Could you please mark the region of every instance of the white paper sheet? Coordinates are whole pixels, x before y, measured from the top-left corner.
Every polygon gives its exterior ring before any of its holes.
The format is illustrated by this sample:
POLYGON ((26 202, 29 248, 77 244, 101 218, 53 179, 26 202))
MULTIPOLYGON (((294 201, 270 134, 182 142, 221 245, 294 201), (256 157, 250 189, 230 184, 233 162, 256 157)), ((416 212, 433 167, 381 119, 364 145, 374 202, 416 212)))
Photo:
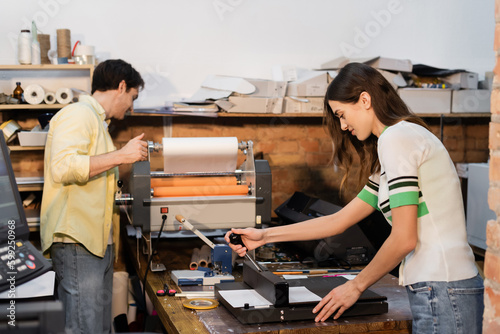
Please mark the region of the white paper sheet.
MULTIPOLYGON (((51 296, 54 294, 55 278, 55 272, 51 270, 39 276, 16 287, 15 294, 15 299, 30 298, 51 296)), ((9 297, 9 290, 0 293, 0 299, 14 299, 9 297)))
POLYGON ((283 278, 287 280, 300 279, 306 279, 309 277, 306 275, 282 275, 283 278))
POLYGON ((289 303, 291 304, 304 303, 317 302, 321 301, 322 298, 312 292, 305 287, 304 286, 301 286, 297 287, 290 287, 289 290, 289 303))
POLYGON ((250 307, 257 307, 270 306, 273 304, 270 302, 254 290, 252 289, 242 289, 240 290, 220 290, 219 292, 222 297, 234 308, 243 308, 246 303, 248 303, 250 307))

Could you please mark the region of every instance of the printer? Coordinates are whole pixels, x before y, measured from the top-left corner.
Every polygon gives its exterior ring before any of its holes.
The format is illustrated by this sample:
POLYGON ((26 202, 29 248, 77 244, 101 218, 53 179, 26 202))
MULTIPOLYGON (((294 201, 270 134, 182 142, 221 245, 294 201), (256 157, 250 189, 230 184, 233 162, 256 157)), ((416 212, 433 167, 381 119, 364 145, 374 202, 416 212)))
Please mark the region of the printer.
MULTIPOLYGON (((175 217, 181 215, 189 219, 194 228, 201 231, 226 230, 232 228, 256 227, 271 221, 271 171, 267 161, 254 159, 252 141, 238 141, 237 137, 179 137, 175 138, 163 138, 162 143, 148 142, 148 160, 134 163, 131 171, 129 183, 130 194, 124 194, 119 190, 116 195, 116 204, 126 205, 127 213, 132 224, 146 242, 143 248, 143 253, 152 254, 151 243, 151 235, 155 236, 163 226, 162 237, 166 233, 168 237, 182 237, 193 232, 182 230, 182 225, 175 217), (164 167, 162 171, 151 171, 151 157, 156 153, 162 153, 164 167)), ((152 265, 152 271, 166 270, 161 264, 152 265)))

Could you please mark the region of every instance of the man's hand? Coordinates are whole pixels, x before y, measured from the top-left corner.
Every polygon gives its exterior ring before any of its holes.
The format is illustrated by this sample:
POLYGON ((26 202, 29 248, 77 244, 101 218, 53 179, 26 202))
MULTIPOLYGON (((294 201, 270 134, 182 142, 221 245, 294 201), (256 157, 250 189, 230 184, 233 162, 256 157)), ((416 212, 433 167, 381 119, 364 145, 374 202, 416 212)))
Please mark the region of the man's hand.
POLYGON ((142 133, 142 134, 130 140, 125 146, 118 150, 95 156, 91 156, 90 159, 89 178, 91 178, 115 167, 124 164, 130 164, 139 161, 147 160, 148 152, 147 142, 142 140, 146 134, 142 133))
POLYGON ((148 147, 147 142, 142 140, 146 134, 142 133, 142 134, 132 139, 123 147, 118 151, 122 157, 122 164, 126 164, 133 163, 139 161, 146 161, 148 154, 148 147))
POLYGON ((337 319, 358 300, 362 292, 356 286, 355 281, 349 281, 332 290, 329 294, 324 297, 313 310, 313 313, 318 313, 315 319, 316 322, 322 321, 326 321, 330 316, 336 312, 334 319, 337 319))

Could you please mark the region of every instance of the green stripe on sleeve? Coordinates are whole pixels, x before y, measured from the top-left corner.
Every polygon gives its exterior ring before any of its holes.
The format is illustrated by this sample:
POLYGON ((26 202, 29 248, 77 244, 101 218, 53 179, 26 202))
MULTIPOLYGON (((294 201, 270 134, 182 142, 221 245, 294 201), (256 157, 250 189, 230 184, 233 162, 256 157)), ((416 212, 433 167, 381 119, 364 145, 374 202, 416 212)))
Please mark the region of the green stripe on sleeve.
POLYGON ((378 197, 370 192, 364 188, 363 188, 359 194, 356 196, 374 208, 378 210, 379 210, 378 203, 378 197))
POLYGON ((389 196, 390 205, 391 209, 394 208, 406 205, 418 205, 419 203, 419 195, 418 191, 413 191, 415 192, 406 192, 394 194, 389 196))

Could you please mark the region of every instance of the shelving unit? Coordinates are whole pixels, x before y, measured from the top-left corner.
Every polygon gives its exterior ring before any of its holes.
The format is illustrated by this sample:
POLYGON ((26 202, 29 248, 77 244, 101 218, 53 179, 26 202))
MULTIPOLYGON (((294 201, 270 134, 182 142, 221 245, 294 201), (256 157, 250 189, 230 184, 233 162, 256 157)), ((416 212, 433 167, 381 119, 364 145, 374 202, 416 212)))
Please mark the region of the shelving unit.
MULTIPOLYGON (((55 92, 61 87, 74 88, 90 92, 94 65, 66 65, 0 65, 0 92, 10 95, 15 87, 15 83, 19 81, 23 89, 32 84, 37 84, 43 87, 46 92, 55 92)), ((32 193, 36 195, 36 201, 40 201, 43 188, 43 156, 44 146, 24 146, 9 144, 14 172, 18 183, 18 188, 23 199, 32 193)), ((29 130, 38 123, 37 116, 47 112, 56 112, 66 105, 60 104, 42 104, 35 105, 26 104, 8 105, 0 105, 0 123, 14 118, 24 130, 29 130)), ((28 206, 25 210, 29 225, 32 231, 39 229, 39 203, 28 206)))
MULTIPOLYGON (((314 118, 323 117, 323 113, 284 113, 280 114, 264 113, 238 113, 218 112, 215 117, 240 118, 248 118, 257 117, 270 118, 275 117, 288 118, 302 118, 307 117, 314 118)), ((434 114, 431 113, 427 114, 416 114, 423 118, 487 118, 491 117, 491 113, 458 113, 438 114, 434 114)), ((185 116, 192 117, 212 117, 208 115, 207 116, 183 114, 171 114, 157 113, 137 112, 133 112, 127 116, 139 117, 140 116, 148 116, 181 117, 185 116)))

